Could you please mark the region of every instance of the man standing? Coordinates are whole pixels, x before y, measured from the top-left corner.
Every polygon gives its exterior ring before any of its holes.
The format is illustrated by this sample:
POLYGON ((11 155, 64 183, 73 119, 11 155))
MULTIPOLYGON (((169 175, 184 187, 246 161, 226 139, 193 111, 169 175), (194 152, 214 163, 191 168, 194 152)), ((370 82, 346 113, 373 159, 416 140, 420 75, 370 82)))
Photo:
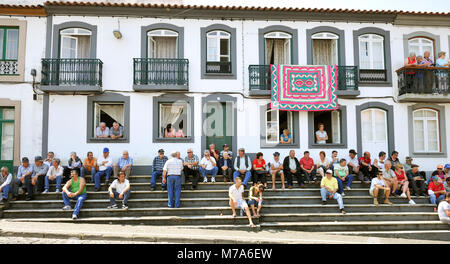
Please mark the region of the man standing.
POLYGON ((426 180, 425 175, 419 172, 419 166, 415 164, 411 164, 411 170, 407 171, 407 176, 409 183, 413 190, 413 195, 418 196, 424 196, 426 195, 426 191, 425 180, 426 180))
POLYGON ((325 205, 327 204, 327 196, 329 199, 333 199, 337 200, 341 214, 345 214, 343 201, 342 196, 338 193, 337 192, 338 188, 338 184, 336 178, 333 177, 333 173, 330 169, 326 171, 326 177, 322 178, 320 186, 321 190, 320 189, 322 200, 322 204, 325 205))
POLYGON ((234 163, 234 167, 233 180, 234 182, 237 177, 244 176, 244 180, 243 182, 244 188, 246 188, 248 183, 250 180, 252 176, 251 172, 252 166, 252 164, 249 156, 245 154, 245 149, 241 147, 238 151, 238 156, 235 158, 234 163))
POLYGON ((197 188, 197 185, 199 177, 199 160, 198 156, 194 154, 192 149, 190 147, 187 151, 187 155, 184 160, 184 174, 186 178, 189 178, 189 175, 192 175, 192 182, 191 189, 194 190, 197 188))
POLYGON ((23 157, 22 160, 22 164, 23 165, 19 166, 16 179, 14 180, 13 189, 13 201, 17 200, 18 198, 19 187, 25 186, 28 194, 26 200, 32 200, 33 189, 31 181, 31 177, 33 172, 33 167, 29 164, 29 160, 27 157, 23 157))
POLYGON ((95 186, 95 191, 99 191, 101 187, 101 178, 105 176, 105 185, 108 186, 109 184, 109 180, 112 173, 113 160, 109 154, 109 149, 104 147, 103 151, 103 155, 98 158, 99 171, 95 174, 94 178, 95 186))
POLYGON ((114 166, 114 177, 117 178, 119 173, 119 170, 125 173, 127 180, 131 174, 132 167, 133 163, 133 160, 129 155, 128 151, 124 150, 123 153, 122 157, 119 158, 118 163, 115 163, 114 166))
MULTIPOLYGON (((349 170, 349 174, 352 174, 356 176, 359 176, 359 162, 358 160, 356 151, 353 149, 352 148, 349 152, 349 156, 346 161, 347 161, 347 165, 349 170)), ((363 179, 359 179, 362 181, 363 181, 363 179)))
POLYGON ((288 189, 292 189, 293 185, 293 176, 295 176, 300 187, 302 188, 304 187, 304 183, 300 173, 301 168, 298 160, 295 156, 295 151, 290 149, 289 156, 285 157, 285 158, 283 162, 283 170, 288 182, 288 189))
POLYGON ((53 164, 49 169, 46 176, 45 177, 45 189, 43 193, 48 193, 49 191, 49 185, 50 181, 53 182, 56 180, 56 193, 62 192, 61 191, 61 186, 62 178, 64 170, 62 166, 60 166, 60 160, 58 159, 53 159, 53 164))
MULTIPOLYGON (((163 172, 163 168, 165 164, 168 160, 167 156, 164 155, 164 150, 159 148, 158 152, 158 156, 154 158, 152 168, 151 187, 151 191, 154 191, 156 188, 156 183, 157 177, 161 176, 162 177, 163 172)), ((165 191, 166 186, 165 182, 162 182, 161 186, 163 191, 164 189, 165 191)))
POLYGON ((167 184, 168 198, 168 208, 180 208, 181 184, 181 173, 183 169, 183 164, 182 160, 176 157, 176 151, 172 151, 170 155, 171 155, 171 159, 166 162, 163 168, 163 183, 167 184))
POLYGON ((35 159, 35 163, 33 166, 32 181, 32 185, 37 186, 37 192, 42 193, 44 190, 44 180, 49 168, 47 165, 43 164, 43 160, 41 156, 36 156, 35 159))
POLYGON ((9 172, 7 167, 3 167, 1 168, 0 181, 0 188, 1 198, 2 196, 1 202, 7 202, 8 197, 11 187, 10 189, 10 184, 12 180, 12 176, 9 172))
POLYGON ((303 156, 300 160, 300 166, 304 173, 307 181, 317 181, 316 170, 313 159, 309 157, 311 156, 310 155, 309 151, 305 151, 304 154, 304 158, 303 156))
POLYGON ((81 209, 84 202, 87 198, 86 183, 84 178, 79 177, 77 170, 71 170, 71 179, 67 182, 63 188, 62 196, 65 206, 61 209, 66 210, 72 210, 70 203, 70 199, 77 201, 72 215, 72 219, 75 220, 78 218, 80 209, 81 209))
POLYGON ((204 156, 200 162, 199 164, 200 166, 200 172, 203 178, 204 178, 203 182, 206 183, 207 181, 207 174, 211 174, 212 176, 211 182, 213 183, 215 182, 215 178, 218 172, 218 168, 217 166, 216 159, 210 155, 211 152, 207 150, 204 151, 204 156))

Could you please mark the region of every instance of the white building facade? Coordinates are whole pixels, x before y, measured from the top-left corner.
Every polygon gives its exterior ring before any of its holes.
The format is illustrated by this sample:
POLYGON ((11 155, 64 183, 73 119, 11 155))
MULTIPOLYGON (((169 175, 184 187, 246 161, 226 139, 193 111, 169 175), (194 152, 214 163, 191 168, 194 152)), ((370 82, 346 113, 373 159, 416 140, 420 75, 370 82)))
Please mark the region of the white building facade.
MULTIPOLYGON (((337 150, 340 157, 347 157, 349 148, 357 150, 359 157, 365 151, 370 151, 373 160, 380 151, 398 151, 401 162, 409 155, 426 171, 433 171, 438 163, 448 163, 450 118, 449 78, 445 70, 425 71, 422 76, 425 83, 405 87, 406 71, 397 72, 410 52, 422 53, 429 50, 434 61, 439 51, 450 53, 449 14, 406 14, 390 12, 346 13, 340 11, 264 10, 217 8, 191 8, 182 6, 132 5, 94 5, 50 3, 29 9, 45 10, 45 14, 7 15, 5 10, 0 17, 0 29, 19 29, 17 56, 0 58, 0 62, 18 61, 16 73, 0 73, 0 107, 2 111, 2 130, 1 163, 18 166, 22 156, 34 157, 52 151, 65 162, 73 150, 83 159, 89 150, 99 157, 104 147, 109 147, 114 158, 119 158, 123 150, 128 150, 138 173, 148 173, 158 149, 179 150, 184 158, 189 147, 199 156, 211 142, 220 150, 226 142, 235 154, 241 146, 249 153, 262 152, 268 162, 276 150, 284 156, 293 148, 300 158, 307 149, 315 159, 323 149, 329 158, 332 150, 337 150), (324 112, 295 112, 270 110, 270 83, 269 64, 317 65, 338 64, 340 110, 324 112), (123 139, 96 139, 95 130, 101 121, 109 127, 116 121, 123 127, 123 139), (329 136, 327 144, 316 144, 314 135, 319 123, 324 124, 329 136), (285 127, 290 130, 294 142, 288 145, 279 145, 279 137, 285 127), (168 138, 164 135, 168 123, 181 137, 168 138), (30 71, 36 69, 35 85, 30 71)), ((3 42, 15 46, 12 33, 3 42)))

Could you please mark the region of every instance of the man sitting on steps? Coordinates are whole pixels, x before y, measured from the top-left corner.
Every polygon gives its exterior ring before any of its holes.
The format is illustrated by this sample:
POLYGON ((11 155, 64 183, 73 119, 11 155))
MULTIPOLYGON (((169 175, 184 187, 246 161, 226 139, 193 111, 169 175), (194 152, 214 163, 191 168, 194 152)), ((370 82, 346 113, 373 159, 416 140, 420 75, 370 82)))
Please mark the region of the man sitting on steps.
POLYGON ((377 173, 377 177, 373 178, 371 182, 371 185, 369 191, 370 195, 374 197, 374 205, 378 206, 379 205, 378 200, 378 198, 385 198, 384 203, 387 204, 392 205, 388 198, 389 198, 390 192, 390 188, 386 186, 386 185, 383 179, 383 173, 384 172, 380 171, 377 173))
POLYGON ((251 178, 252 174, 251 175, 252 164, 249 156, 245 154, 245 149, 241 147, 238 151, 238 156, 235 158, 234 163, 234 168, 235 170, 233 174, 233 181, 238 177, 244 176, 244 180, 243 182, 244 188, 248 186, 247 185, 251 178))
POLYGON ((249 220, 249 226, 253 228, 256 227, 253 223, 249 208, 244 198, 244 188, 242 184, 242 181, 240 177, 236 177, 234 181, 236 183, 229 187, 229 204, 231 208, 233 213, 232 216, 234 218, 236 217, 236 213, 235 209, 237 208, 243 210, 245 210, 247 216, 249 220))
POLYGON ((322 199, 322 204, 325 205, 327 204, 327 197, 330 199, 334 198, 333 199, 337 200, 341 214, 345 214, 343 201, 342 196, 338 193, 337 192, 338 188, 338 184, 337 179, 333 177, 333 173, 331 170, 327 170, 326 173, 326 177, 323 178, 320 185, 321 189, 320 191, 322 199))

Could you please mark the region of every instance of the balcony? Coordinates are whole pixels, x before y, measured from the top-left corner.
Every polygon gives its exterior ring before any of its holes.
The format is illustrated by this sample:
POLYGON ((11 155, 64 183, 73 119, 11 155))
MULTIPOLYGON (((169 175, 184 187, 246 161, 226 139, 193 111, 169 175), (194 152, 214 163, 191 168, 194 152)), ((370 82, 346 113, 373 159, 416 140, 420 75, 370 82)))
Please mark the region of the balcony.
POLYGON ((135 91, 165 91, 169 90, 174 91, 189 91, 189 61, 186 59, 167 59, 145 58, 133 58, 134 78, 134 83, 133 87, 135 91))
MULTIPOLYGON (((270 65, 249 65, 249 94, 252 96, 270 96, 271 85, 270 83, 271 79, 270 74, 270 65)), ((358 68, 355 66, 337 66, 338 88, 337 95, 344 98, 349 97, 357 97, 360 93, 358 89, 358 68)))
POLYGON ((401 102, 450 102, 450 80, 449 76, 450 72, 450 68, 434 67, 402 67, 396 71, 398 76, 398 100, 401 102))
POLYGON ((102 91, 102 68, 103 64, 101 60, 97 59, 42 59, 42 69, 41 90, 47 92, 78 93, 98 93, 102 91))
POLYGON ((16 60, 0 60, 0 76, 11 75, 17 75, 19 74, 18 67, 18 61, 16 60))
POLYGON ((214 62, 210 61, 206 62, 206 73, 209 74, 231 74, 232 72, 231 62, 216 62, 214 62))

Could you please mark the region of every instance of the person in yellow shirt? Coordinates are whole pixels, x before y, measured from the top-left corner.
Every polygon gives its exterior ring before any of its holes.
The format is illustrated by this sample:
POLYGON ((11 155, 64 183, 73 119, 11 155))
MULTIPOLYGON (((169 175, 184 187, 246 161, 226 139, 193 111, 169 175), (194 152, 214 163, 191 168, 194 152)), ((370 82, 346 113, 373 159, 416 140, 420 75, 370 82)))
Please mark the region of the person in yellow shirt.
POLYGON ((337 193, 338 187, 338 183, 336 179, 332 176, 333 174, 332 170, 328 169, 326 172, 326 177, 322 178, 320 186, 321 188, 320 193, 321 191, 322 202, 323 206, 327 204, 327 196, 329 199, 333 199, 337 200, 341 214, 345 214, 343 200, 341 194, 337 193))

